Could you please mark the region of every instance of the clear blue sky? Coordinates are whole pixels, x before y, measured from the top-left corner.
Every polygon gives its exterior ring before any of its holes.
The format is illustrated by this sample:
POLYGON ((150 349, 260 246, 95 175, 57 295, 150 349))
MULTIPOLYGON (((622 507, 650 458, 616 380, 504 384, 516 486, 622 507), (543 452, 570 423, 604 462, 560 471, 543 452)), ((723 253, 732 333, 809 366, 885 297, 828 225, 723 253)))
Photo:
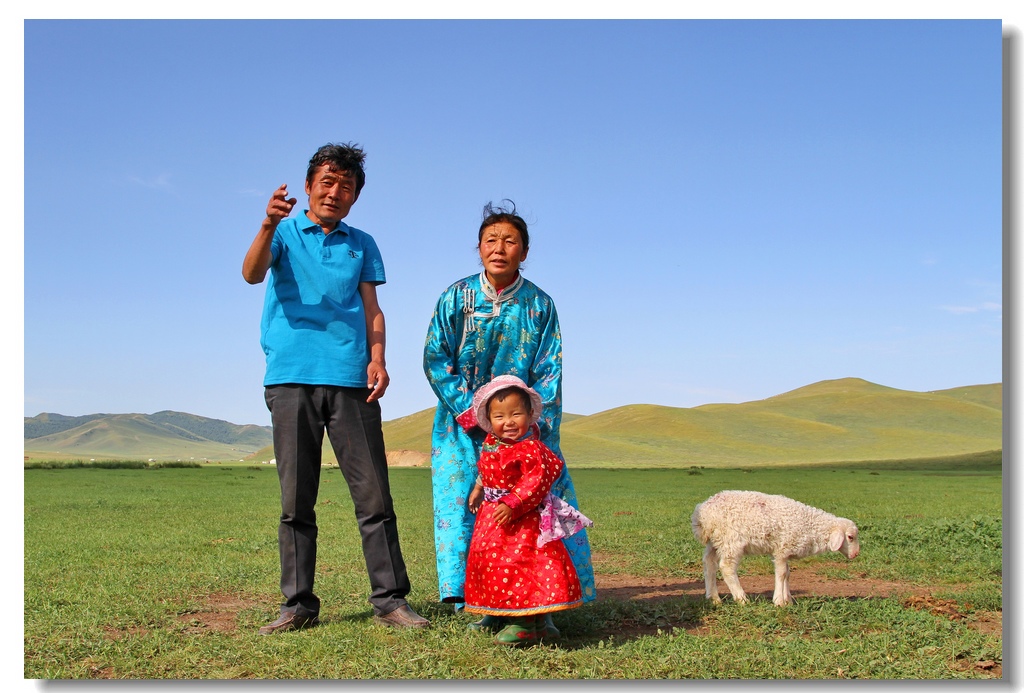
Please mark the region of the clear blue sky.
POLYGON ((481 269, 474 249, 482 204, 511 197, 531 225, 532 249, 524 274, 555 298, 564 337, 564 409, 582 415, 637 402, 681 407, 760 399, 824 379, 858 377, 892 387, 920 391, 1002 381, 1002 30, 999 21, 27 21, 24 33, 24 415, 180 411, 241 423, 270 424, 263 398, 259 325, 264 287, 244 283, 239 270, 272 191, 282 182, 301 195, 306 162, 325 141, 358 141, 367 151, 367 185, 346 221, 374 235, 384 256, 389 281, 377 291, 388 322, 388 364, 393 383, 382 401, 385 420, 411 414, 436 403, 420 369, 423 339, 436 297, 452 282, 481 269))

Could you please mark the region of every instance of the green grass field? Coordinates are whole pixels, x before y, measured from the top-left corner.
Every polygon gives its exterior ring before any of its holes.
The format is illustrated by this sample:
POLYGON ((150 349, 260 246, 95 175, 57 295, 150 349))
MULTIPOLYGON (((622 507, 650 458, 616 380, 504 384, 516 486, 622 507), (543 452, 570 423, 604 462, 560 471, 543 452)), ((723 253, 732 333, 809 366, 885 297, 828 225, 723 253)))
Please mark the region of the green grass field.
MULTIPOLYGON (((24 677, 44 679, 124 678, 197 679, 664 678, 939 679, 990 678, 1002 675, 1002 632, 978 627, 1000 616, 1002 605, 1002 479, 997 459, 920 464, 754 469, 577 469, 572 473, 583 511, 596 522, 590 533, 600 600, 555 616, 564 636, 558 643, 507 651, 465 628, 468 617, 438 604, 434 564, 429 469, 393 468, 391 475, 403 546, 413 585, 410 603, 434 623, 427 632, 394 632, 371 624, 367 581, 347 487, 338 469, 324 471, 318 510, 320 533, 317 590, 323 602, 321 628, 260 638, 255 630, 276 615, 279 603, 276 528, 279 509, 276 475, 272 467, 231 467, 119 469, 25 469, 25 564, 24 677), (695 504, 728 487, 781 493, 855 520, 861 529, 862 554, 852 562, 834 554, 793 561, 793 581, 811 572, 839 587, 850 581, 885 581, 895 586, 888 597, 798 596, 796 605, 777 610, 763 594, 748 605, 710 605, 702 599, 701 550, 691 534, 689 518, 695 504), (619 590, 600 590, 603 578, 617 585, 647 581, 686 586, 685 594, 656 599, 627 597, 619 590), (929 595, 931 610, 912 598, 923 590, 929 595)), ((771 561, 757 556, 742 563, 743 582, 771 574, 771 561)))

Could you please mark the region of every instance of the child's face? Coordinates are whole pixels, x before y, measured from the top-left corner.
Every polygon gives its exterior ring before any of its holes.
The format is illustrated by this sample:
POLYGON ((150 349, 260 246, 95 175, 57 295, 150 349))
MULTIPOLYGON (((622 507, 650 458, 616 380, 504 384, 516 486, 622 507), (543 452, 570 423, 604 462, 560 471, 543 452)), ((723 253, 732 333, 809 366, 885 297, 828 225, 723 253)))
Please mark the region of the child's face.
POLYGON ((530 413, 524 396, 518 393, 508 393, 501 402, 495 397, 489 403, 488 417, 495 435, 507 439, 518 439, 527 432, 530 420, 530 413))

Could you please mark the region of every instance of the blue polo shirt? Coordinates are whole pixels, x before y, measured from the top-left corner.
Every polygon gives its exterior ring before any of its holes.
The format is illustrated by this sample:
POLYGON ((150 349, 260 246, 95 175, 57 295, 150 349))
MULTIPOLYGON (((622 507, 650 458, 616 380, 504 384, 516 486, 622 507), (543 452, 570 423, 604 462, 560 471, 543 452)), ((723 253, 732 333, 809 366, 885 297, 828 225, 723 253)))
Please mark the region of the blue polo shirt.
POLYGON ((277 227, 271 248, 272 257, 270 278, 267 285, 261 325, 261 344, 266 355, 265 386, 292 383, 366 388, 369 357, 364 309, 358 286, 360 282, 385 283, 385 270, 377 245, 369 234, 340 222, 335 230, 327 234, 302 211, 300 215, 283 220, 277 227))

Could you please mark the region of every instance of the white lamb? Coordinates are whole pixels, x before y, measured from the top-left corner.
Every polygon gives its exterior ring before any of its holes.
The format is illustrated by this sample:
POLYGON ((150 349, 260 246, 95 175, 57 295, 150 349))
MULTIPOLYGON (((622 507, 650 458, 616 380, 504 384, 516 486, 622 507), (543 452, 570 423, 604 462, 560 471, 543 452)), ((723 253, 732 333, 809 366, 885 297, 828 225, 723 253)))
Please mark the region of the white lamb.
POLYGON ((858 529, 853 522, 783 496, 750 491, 727 490, 717 493, 695 507, 691 520, 693 532, 698 541, 705 546, 703 560, 706 597, 718 604, 721 600, 718 591, 716 575, 718 568, 735 601, 746 602, 747 597, 737 577, 737 569, 744 555, 772 555, 775 568, 774 605, 782 606, 793 602, 789 587, 789 559, 805 557, 830 551, 839 551, 850 560, 859 555, 858 529))

